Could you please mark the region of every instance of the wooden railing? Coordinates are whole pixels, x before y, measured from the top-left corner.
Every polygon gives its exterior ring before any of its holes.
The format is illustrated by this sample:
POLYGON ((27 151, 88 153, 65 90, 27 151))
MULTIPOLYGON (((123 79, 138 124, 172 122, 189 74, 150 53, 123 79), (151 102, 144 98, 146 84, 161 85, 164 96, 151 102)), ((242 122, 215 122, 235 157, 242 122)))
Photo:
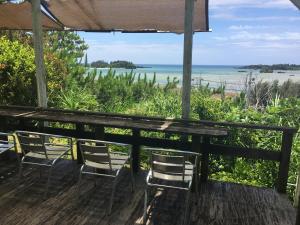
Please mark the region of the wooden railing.
POLYGON ((290 160, 293 138, 298 129, 288 127, 268 126, 264 125, 206 121, 173 119, 169 119, 158 117, 150 117, 105 113, 74 111, 67 110, 49 109, 15 106, 0 106, 0 131, 28 130, 65 135, 77 138, 83 138, 102 139, 112 141, 127 143, 132 145, 134 170, 138 172, 139 166, 140 147, 145 146, 171 148, 198 152, 202 153, 201 162, 201 181, 207 181, 209 172, 209 155, 224 155, 234 157, 240 157, 248 159, 265 160, 269 160, 279 162, 278 179, 277 177, 276 188, 278 192, 282 193, 286 192, 290 160), (214 144, 211 139, 221 139, 226 140, 227 134, 234 128, 239 129, 272 131, 282 133, 281 149, 264 149, 237 147, 224 144, 214 144), (179 134, 185 137, 177 140, 172 140, 168 138, 162 138, 146 137, 141 135, 141 131, 152 131, 163 132, 167 136, 171 133, 179 134), (63 124, 65 123, 72 124, 74 128, 59 128, 51 126, 41 126, 43 121, 57 122, 63 124), (105 132, 105 127, 113 127, 131 130, 131 134, 118 134, 105 132))

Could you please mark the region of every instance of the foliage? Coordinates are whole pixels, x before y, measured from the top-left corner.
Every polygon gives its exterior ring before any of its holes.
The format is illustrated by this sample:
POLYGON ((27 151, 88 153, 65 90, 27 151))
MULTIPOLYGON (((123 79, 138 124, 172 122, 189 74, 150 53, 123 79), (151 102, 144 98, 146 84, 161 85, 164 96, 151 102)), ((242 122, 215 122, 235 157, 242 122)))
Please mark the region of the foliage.
POLYGON ((278 80, 276 80, 272 82, 273 83, 260 81, 255 84, 249 88, 249 91, 247 95, 247 99, 250 105, 254 105, 257 108, 263 108, 269 105, 273 100, 274 99, 278 98, 282 99, 286 98, 295 97, 300 98, 300 82, 295 82, 291 80, 288 80, 284 82, 284 83, 280 85, 278 80))
MULTIPOLYGON (((22 36, 22 43, 19 41, 11 41, 4 35, 0 40, 0 79, 2 84, 0 88, 1 100, 1 104, 36 105, 37 94, 35 74, 34 53, 33 49, 31 46, 31 36, 22 36)), ((66 78, 68 73, 68 69, 64 59, 59 58, 57 54, 52 52, 48 49, 46 49, 45 53, 46 81, 47 79, 48 96, 49 104, 53 105, 60 90, 64 87, 66 78)), ((13 37, 21 37, 21 33, 13 33, 13 37)))
POLYGON ((33 49, 27 45, 23 45, 17 41, 12 42, 3 36, 0 40, 0 81, 1 85, 0 88, 1 104, 8 104, 31 105, 36 105, 36 90, 35 73, 34 56, 33 49))
POLYGON ((108 68, 109 67, 109 63, 108 63, 103 60, 97 60, 99 61, 95 61, 91 63, 91 67, 96 68, 108 68))
POLYGON ((138 67, 131 62, 126 61, 122 61, 118 60, 119 61, 114 61, 110 62, 110 67, 113 68, 120 68, 131 69, 135 69, 138 67))
POLYGON ((86 76, 81 76, 78 80, 76 77, 76 80, 80 86, 90 90, 92 94, 96 96, 98 102, 101 106, 100 111, 111 112, 121 112, 132 105, 140 102, 149 98, 156 95, 154 94, 163 90, 166 92, 175 88, 176 88, 177 81, 174 83, 170 81, 168 87, 163 89, 156 85, 156 75, 154 74, 152 79, 148 79, 147 75, 136 74, 132 72, 117 75, 115 71, 111 69, 104 76, 101 71, 98 75, 96 68, 88 72, 86 76))
POLYGON ((179 94, 177 93, 178 91, 173 90, 168 92, 167 93, 162 91, 157 91, 154 96, 145 100, 134 105, 130 108, 125 111, 126 113, 131 114, 145 115, 154 116, 161 116, 171 118, 179 118, 181 114, 181 110, 180 106, 181 104, 181 99, 179 94))
POLYGON ((120 68, 131 69, 135 69, 138 67, 131 62, 118 60, 119 61, 113 61, 109 63, 102 60, 99 60, 91 63, 91 67, 96 68, 120 68))
POLYGON ((85 67, 81 63, 83 56, 84 58, 85 51, 88 47, 82 38, 74 32, 69 32, 51 31, 44 34, 45 54, 49 53, 58 56, 56 57, 63 61, 65 68, 66 75, 73 77, 81 77, 86 71, 85 67))
POLYGON ((64 109, 80 110, 89 111, 98 111, 99 107, 96 97, 92 95, 89 91, 83 88, 76 86, 72 88, 61 91, 58 99, 58 107, 64 109))
POLYGON ((300 70, 300 65, 292 64, 279 64, 269 65, 265 65, 259 64, 261 65, 252 65, 239 67, 242 69, 249 69, 260 70, 261 73, 272 73, 274 69, 275 70, 300 70))

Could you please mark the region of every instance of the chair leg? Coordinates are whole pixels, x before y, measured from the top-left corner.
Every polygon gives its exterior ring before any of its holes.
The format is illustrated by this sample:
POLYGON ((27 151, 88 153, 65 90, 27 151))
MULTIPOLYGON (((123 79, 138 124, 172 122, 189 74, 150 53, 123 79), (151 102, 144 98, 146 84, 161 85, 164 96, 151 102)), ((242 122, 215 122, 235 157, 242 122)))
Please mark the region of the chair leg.
POLYGON ((80 170, 78 181, 77 186, 78 199, 80 196, 81 189, 80 191, 80 189, 82 177, 83 166, 85 165, 83 165, 80 170))
POLYGON ((109 206, 108 211, 108 215, 112 214, 111 213, 113 203, 114 199, 114 195, 116 187, 117 181, 118 178, 116 177, 113 182, 112 191, 111 193, 109 206))
POLYGON ((20 185, 23 175, 23 165, 21 162, 19 165, 19 185, 20 185))
POLYGON ((53 166, 51 166, 48 173, 48 177, 46 185, 46 189, 44 194, 44 198, 48 197, 47 196, 47 195, 49 188, 50 181, 52 173, 53 166))
POLYGON ((147 186, 145 190, 144 203, 144 210, 143 215, 142 224, 146 224, 147 217, 147 213, 148 199, 148 188, 147 186))
POLYGON ((187 225, 188 223, 189 207, 190 194, 190 190, 189 190, 186 196, 185 205, 185 209, 184 216, 183 225, 187 225))
POLYGON ((133 192, 135 188, 135 178, 134 177, 132 163, 130 166, 131 180, 131 191, 133 192))
POLYGON ((77 162, 74 160, 72 161, 73 165, 73 170, 72 168, 73 172, 72 170, 73 174, 73 178, 76 179, 76 176, 77 172, 76 174, 77 170, 77 162))
POLYGON ((42 176, 42 168, 43 167, 39 166, 39 176, 40 180, 42 176))
POLYGON ((196 171, 195 184, 196 188, 195 186, 196 198, 196 205, 198 205, 199 197, 199 172, 197 169, 196 171))
MULTIPOLYGON (((94 176, 94 187, 98 186, 97 185, 97 176, 94 176)), ((94 173, 96 173, 96 168, 94 168, 94 173)))

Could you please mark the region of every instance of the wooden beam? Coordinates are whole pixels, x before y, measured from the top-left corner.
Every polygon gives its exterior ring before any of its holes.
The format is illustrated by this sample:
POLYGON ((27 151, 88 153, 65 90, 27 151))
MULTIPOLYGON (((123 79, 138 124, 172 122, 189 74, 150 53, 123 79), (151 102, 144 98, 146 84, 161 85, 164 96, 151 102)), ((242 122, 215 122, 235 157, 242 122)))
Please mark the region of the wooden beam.
POLYGON ((281 152, 277 151, 260 149, 250 148, 239 147, 235 146, 231 146, 221 145, 211 144, 208 151, 210 154, 221 155, 236 157, 240 157, 249 159, 266 160, 277 161, 278 163, 281 159, 281 152))
POLYGON ((37 88, 38 106, 41 107, 46 108, 47 106, 47 90, 46 75, 44 62, 43 45, 43 35, 41 19, 41 11, 40 0, 31 0, 32 8, 32 20, 33 34, 34 50, 35 54, 36 74, 37 88))
POLYGON ((132 129, 132 135, 133 139, 132 148, 132 164, 133 170, 135 173, 139 172, 140 168, 140 146, 139 141, 141 134, 140 130, 136 129, 132 129))
MULTIPOLYGON (((300 209, 299 204, 297 208, 296 220, 295 225, 300 225, 300 209)), ((300 195, 298 201, 299 203, 300 200, 300 195)))
POLYGON ((288 175, 289 169, 290 159, 293 141, 294 134, 293 133, 283 132, 281 148, 281 158, 279 168, 278 178, 277 185, 277 191, 280 193, 286 193, 288 179, 288 175))
MULTIPOLYGON (((298 170, 298 174, 297 178, 295 191, 294 198, 294 204, 293 202, 294 207, 298 207, 299 209, 299 205, 300 191, 300 179, 299 174, 300 176, 300 170, 298 170)), ((300 223, 300 220, 299 221, 300 223)))
POLYGON ((193 28, 194 6, 194 0, 185 0, 185 6, 184 37, 184 45, 183 66, 183 71, 182 92, 182 117, 183 119, 187 119, 189 118, 190 110, 190 104, 191 84, 192 62, 192 58, 193 36, 193 28))
POLYGON ((209 153, 210 143, 210 139, 209 137, 205 137, 204 136, 203 141, 201 148, 201 154, 202 152, 201 159, 201 173, 200 171, 201 176, 200 178, 201 182, 206 182, 208 180, 209 172, 209 153))
MULTIPOLYGON (((82 124, 76 124, 76 135, 72 136, 74 137, 75 136, 76 138, 80 138, 84 135, 82 135, 84 132, 84 125, 82 124)), ((80 147, 78 142, 76 143, 76 147, 77 153, 76 151, 77 159, 77 163, 79 164, 83 164, 83 160, 82 155, 80 151, 80 147)))
POLYGON ((57 113, 57 118, 59 118, 64 114, 68 114, 68 113, 80 116, 88 117, 95 116, 101 116, 109 118, 107 119, 115 118, 119 118, 133 120, 161 121, 162 123, 169 122, 176 122, 181 123, 186 125, 191 124, 210 126, 226 127, 237 128, 242 128, 262 130, 279 131, 283 131, 293 133, 297 133, 298 129, 294 127, 272 126, 268 125, 252 124, 245 123, 223 122, 218 122, 205 120, 201 120, 187 119, 189 120, 181 119, 170 119, 162 117, 146 116, 142 116, 132 115, 117 113, 107 113, 87 111, 66 110, 51 108, 43 109, 33 107, 23 106, 14 106, 0 105, 0 116, 15 117, 16 110, 25 117, 29 117, 25 114, 33 111, 38 112, 53 112, 57 113))

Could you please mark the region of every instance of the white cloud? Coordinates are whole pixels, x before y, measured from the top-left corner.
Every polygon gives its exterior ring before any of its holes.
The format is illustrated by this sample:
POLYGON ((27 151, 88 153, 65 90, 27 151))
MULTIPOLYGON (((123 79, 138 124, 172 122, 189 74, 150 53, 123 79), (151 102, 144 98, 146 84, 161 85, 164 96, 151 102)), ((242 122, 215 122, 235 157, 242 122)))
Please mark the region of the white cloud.
POLYGON ((228 11, 229 12, 221 12, 218 10, 209 15, 211 16, 209 17, 214 19, 229 20, 240 21, 255 22, 260 21, 264 22, 269 21, 282 21, 293 22, 300 21, 300 16, 255 16, 251 17, 247 16, 243 16, 237 15, 232 12, 228 11))
POLYGON ((300 32, 291 32, 275 33, 255 32, 251 32, 244 30, 240 31, 239 31, 227 36, 217 36, 213 37, 214 40, 221 41, 229 41, 229 40, 233 41, 237 41, 238 44, 239 42, 240 41, 244 42, 253 41, 292 41, 299 42, 300 44, 300 32))
POLYGON ((261 29, 266 29, 271 27, 269 26, 260 26, 244 25, 231 25, 233 26, 229 26, 228 29, 231 30, 236 30, 234 31, 241 30, 246 30, 261 29))
POLYGON ((273 42, 259 43, 252 41, 243 41, 239 42, 234 42, 230 44, 238 46, 240 47, 252 49, 257 50, 261 49, 262 50, 272 50, 277 51, 280 49, 286 50, 287 49, 300 49, 300 43, 292 43, 294 44, 289 43, 277 42, 273 42))
POLYGON ((299 17, 285 16, 260 16, 258 17, 236 17, 237 20, 244 21, 254 21, 252 22, 259 21, 288 21, 286 22, 300 21, 300 15, 299 17))
POLYGON ((210 2, 210 6, 213 8, 223 8, 224 10, 224 7, 229 8, 291 8, 295 9, 295 6, 288 0, 211 0, 210 2))

